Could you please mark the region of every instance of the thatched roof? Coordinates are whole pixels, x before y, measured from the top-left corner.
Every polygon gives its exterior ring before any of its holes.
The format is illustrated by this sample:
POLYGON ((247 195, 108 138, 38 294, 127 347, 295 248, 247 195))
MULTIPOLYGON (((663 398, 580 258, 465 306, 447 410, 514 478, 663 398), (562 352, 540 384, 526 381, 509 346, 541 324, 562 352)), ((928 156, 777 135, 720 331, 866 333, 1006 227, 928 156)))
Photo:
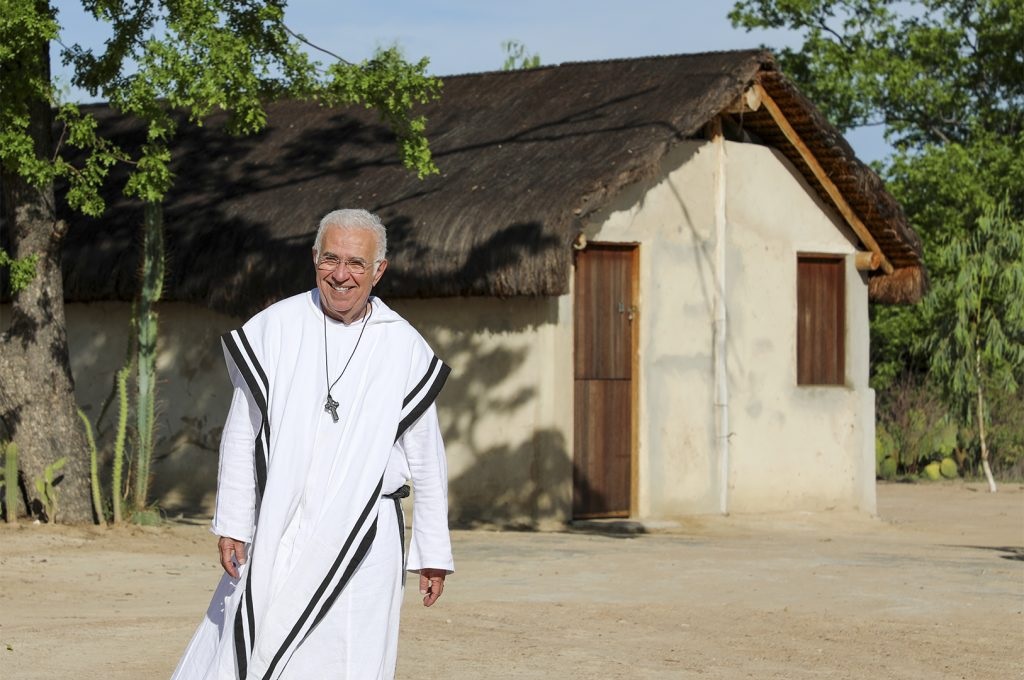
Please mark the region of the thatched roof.
MULTIPOLYGON (((267 130, 251 138, 231 138, 222 133, 216 116, 202 128, 184 127, 174 149, 173 169, 178 179, 164 206, 169 265, 164 299, 196 302, 243 316, 311 284, 309 250, 319 217, 336 207, 365 207, 380 214, 389 228, 389 269, 379 292, 390 297, 482 295, 559 295, 568 291, 573 240, 583 221, 627 185, 656 177, 663 157, 678 141, 695 136, 757 79, 777 95, 837 181, 894 266, 921 273, 920 248, 897 205, 871 170, 859 162, 834 128, 775 71, 770 53, 741 51, 566 64, 523 71, 485 73, 445 78, 442 100, 424 107, 430 142, 441 174, 421 181, 399 165, 392 136, 371 111, 324 108, 312 103, 282 102, 269 106, 267 130)), ((135 294, 141 210, 136 203, 115 197, 106 216, 96 221, 73 216, 65 253, 65 290, 69 300, 131 299, 135 294)), ((139 126, 100 107, 95 111, 109 132, 138 143, 139 126)), ((787 153, 785 140, 772 139, 770 126, 748 112, 744 120, 763 140, 787 153)), ((888 295, 871 286, 874 297, 896 301, 902 295, 888 295)))

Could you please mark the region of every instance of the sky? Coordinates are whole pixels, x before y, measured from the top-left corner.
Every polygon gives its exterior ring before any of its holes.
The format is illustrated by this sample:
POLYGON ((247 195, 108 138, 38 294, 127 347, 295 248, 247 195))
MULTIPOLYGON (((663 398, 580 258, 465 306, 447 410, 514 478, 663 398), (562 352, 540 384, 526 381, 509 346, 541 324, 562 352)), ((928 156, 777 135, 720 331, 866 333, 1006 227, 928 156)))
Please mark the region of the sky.
MULTIPOLYGON (((292 0, 286 10, 286 24, 315 44, 354 62, 370 57, 377 47, 398 44, 410 61, 428 57, 430 74, 441 76, 500 69, 506 55, 501 44, 512 39, 524 44, 529 54, 539 54, 542 64, 750 48, 799 46, 799 35, 784 31, 746 31, 732 27, 727 17, 733 3, 729 0, 382 0, 357 2, 350 0, 292 0)), ((107 35, 104 27, 82 11, 80 0, 56 0, 62 43, 99 47, 107 35)), ((889 152, 878 127, 850 131, 846 137, 863 161, 883 159, 889 152)), ((54 48, 53 74, 65 84, 69 79, 54 48)), ((87 93, 68 89, 68 99, 89 102, 87 93)))

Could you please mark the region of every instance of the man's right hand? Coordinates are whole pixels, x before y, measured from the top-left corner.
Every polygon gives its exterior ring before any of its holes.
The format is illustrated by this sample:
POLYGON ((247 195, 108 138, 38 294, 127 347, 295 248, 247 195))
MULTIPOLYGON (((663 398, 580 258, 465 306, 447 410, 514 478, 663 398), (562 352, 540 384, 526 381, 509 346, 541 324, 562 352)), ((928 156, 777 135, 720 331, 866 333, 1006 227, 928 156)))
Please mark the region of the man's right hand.
POLYGON ((234 562, 240 566, 246 562, 246 553, 245 542, 228 537, 220 537, 218 541, 218 546, 220 557, 220 562, 226 573, 231 577, 236 579, 240 576, 234 562))

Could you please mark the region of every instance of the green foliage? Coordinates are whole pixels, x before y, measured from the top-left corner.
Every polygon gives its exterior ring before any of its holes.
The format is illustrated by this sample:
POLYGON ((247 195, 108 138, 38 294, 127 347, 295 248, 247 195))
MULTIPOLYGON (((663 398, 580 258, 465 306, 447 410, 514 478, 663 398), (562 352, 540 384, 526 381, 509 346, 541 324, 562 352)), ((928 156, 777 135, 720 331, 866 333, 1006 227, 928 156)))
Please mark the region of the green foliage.
POLYGON ((939 398, 937 389, 925 382, 918 382, 911 378, 902 378, 879 397, 877 410, 878 422, 876 429, 876 457, 892 457, 901 472, 913 474, 930 461, 948 455, 958 447, 958 426, 948 418, 944 406, 939 398))
POLYGON ((1024 390, 1019 389, 1013 394, 994 392, 987 402, 991 428, 989 442, 992 452, 992 464, 995 471, 1009 477, 1020 479, 1024 473, 1024 420, 1021 416, 1024 412, 1024 390))
POLYGON ((39 258, 39 254, 34 254, 21 258, 15 259, 11 258, 5 250, 0 247, 0 268, 5 267, 10 267, 10 284, 12 293, 16 293, 26 288, 36 274, 36 268, 39 258))
POLYGON ((46 56, 40 50, 59 35, 54 10, 34 0, 5 0, 0 10, 0 105, 0 164, 18 173, 34 186, 41 186, 52 181, 56 174, 52 164, 38 158, 29 130, 33 120, 31 103, 37 101, 49 102, 51 98, 50 83, 40 78, 38 66, 46 56))
POLYGON ((23 178, 31 185, 41 187, 60 178, 68 184, 67 198, 70 206, 96 217, 102 212, 103 204, 98 195, 98 188, 112 163, 127 159, 116 147, 96 135, 96 120, 90 115, 83 115, 75 105, 59 103, 56 91, 50 82, 42 79, 39 74, 49 72, 47 57, 48 43, 58 38, 59 28, 55 10, 33 0, 5 0, 0 11, 0 148, 0 165, 23 178), (40 106, 57 108, 55 119, 61 126, 58 144, 90 150, 90 155, 81 167, 72 166, 59 155, 51 155, 51 149, 37 149, 30 130, 40 122, 33 117, 40 106))
POLYGON ((891 0, 739 0, 729 15, 734 24, 746 28, 787 28, 802 33, 804 41, 800 47, 778 51, 785 71, 801 85, 801 89, 842 129, 870 124, 885 125, 887 138, 900 150, 952 143, 966 144, 981 130, 993 130, 1002 134, 1019 132, 1024 108, 1024 80, 1020 76, 1021 37, 1024 33, 1024 8, 1018 0, 921 0, 908 7, 908 3, 891 0))
POLYGON ((886 480, 891 480, 896 477, 898 469, 896 457, 886 456, 878 463, 876 471, 876 476, 886 480))
POLYGON ((876 465, 886 458, 898 455, 897 443, 895 439, 885 426, 879 425, 876 429, 876 465))
POLYGON ((398 47, 391 47, 377 52, 373 58, 356 65, 338 61, 327 68, 328 81, 323 89, 315 94, 326 104, 335 105, 351 103, 375 109, 396 134, 402 159, 406 167, 416 171, 421 178, 439 172, 432 160, 425 136, 426 119, 421 116, 409 115, 415 105, 436 99, 440 96, 441 80, 424 76, 429 61, 425 58, 414 64, 405 62, 398 47))
POLYGON ((946 402, 963 425, 973 424, 976 429, 980 456, 991 490, 996 489, 989 468, 991 439, 987 434, 992 424, 990 408, 985 405, 994 395, 997 399, 1015 394, 1024 375, 1024 220, 1010 217, 1008 198, 996 206, 986 208, 972 232, 949 243, 940 253, 939 263, 945 267, 947 275, 936 282, 922 309, 934 332, 920 340, 922 348, 930 353, 932 374, 941 385, 946 402))
POLYGON ((98 2, 91 7, 96 19, 109 24, 114 36, 100 53, 75 44, 66 49, 63 57, 75 67, 74 83, 108 100, 114 108, 147 121, 148 137, 125 191, 148 202, 159 202, 171 185, 168 148, 178 127, 171 110, 183 111, 191 124, 202 125, 205 118, 218 110, 228 113, 227 130, 234 134, 253 134, 266 126, 265 103, 282 98, 316 99, 328 104, 363 104, 378 110, 383 120, 395 131, 404 164, 422 176, 436 172, 424 134, 425 120, 410 113, 415 105, 437 98, 441 82, 424 74, 429 61, 407 64, 397 49, 380 50, 374 58, 356 65, 336 57, 327 68, 304 53, 303 45, 314 47, 303 36, 295 34, 286 26, 283 3, 238 3, 225 0, 194 0, 190 2, 167 2, 137 5, 129 12, 119 5, 98 2), (131 61, 138 65, 134 72, 125 66, 131 61))
POLYGON ((502 50, 506 53, 506 57, 502 65, 501 70, 505 71, 530 69, 539 67, 542 63, 539 54, 535 53, 531 55, 527 53, 527 49, 524 43, 517 40, 509 40, 501 43, 502 50))
POLYGON ((876 477, 884 479, 892 479, 896 476, 898 465, 898 457, 899 453, 896 440, 883 425, 879 424, 876 428, 876 477))
POLYGON ((54 175, 65 179, 69 182, 66 197, 69 206, 95 218, 101 215, 105 206, 99 195, 100 188, 110 168, 118 162, 130 162, 129 156, 111 142, 98 135, 96 118, 82 114, 76 105, 67 103, 60 106, 55 117, 56 122, 62 126, 58 147, 66 145, 76 148, 89 150, 81 167, 74 166, 58 154, 52 158, 54 175))
POLYGON ((933 461, 924 467, 923 472, 923 476, 932 481, 936 481, 941 479, 941 464, 937 461, 933 461))
POLYGON ((936 332, 922 339, 922 349, 932 356, 931 367, 944 389, 947 398, 966 422, 973 418, 979 389, 988 388, 1008 394, 1015 393, 1024 370, 1024 220, 1012 218, 1009 214, 1009 201, 1005 200, 997 206, 987 208, 970 234, 952 242, 939 253, 939 262, 949 274, 936 282, 924 305, 925 316, 936 332))
POLYGON ((955 460, 947 457, 941 460, 940 465, 940 472, 943 477, 950 479, 954 479, 959 476, 958 467, 955 460))
POLYGON ((70 206, 95 217, 105 210, 99 189, 112 164, 125 161, 133 166, 124 193, 151 202, 160 202, 172 184, 169 149, 178 125, 172 112, 181 111, 190 124, 202 125, 206 117, 221 110, 228 114, 227 130, 235 134, 252 134, 265 127, 267 103, 282 98, 316 99, 328 104, 361 104, 378 109, 383 121, 394 129, 403 163, 421 176, 437 172, 424 133, 426 120, 411 113, 415 105, 438 98, 441 81, 426 75, 427 59, 408 64, 396 48, 382 50, 371 59, 355 65, 334 55, 328 67, 309 57, 304 46, 319 50, 285 24, 284 3, 239 3, 228 0, 191 0, 187 2, 124 3, 90 0, 82 4, 111 35, 100 51, 73 44, 63 46, 61 58, 75 69, 71 83, 108 102, 115 110, 141 118, 147 125, 147 139, 136 159, 97 134, 97 119, 72 104, 61 104, 53 84, 32 74, 49 72, 41 66, 50 42, 58 38, 60 28, 55 10, 33 0, 4 0, 0 25, 0 163, 38 187, 60 179, 67 181, 70 206), (57 154, 35 148, 30 132, 34 106, 56 107, 56 119, 60 126, 57 154), (76 167, 64 160, 64 146, 86 150, 84 163, 76 167))
POLYGON ((52 524, 57 522, 58 496, 56 488, 60 481, 56 474, 63 468, 67 461, 67 457, 62 457, 44 467, 43 477, 34 479, 34 487, 43 506, 44 519, 52 524))
POLYGON ((6 513, 6 522, 10 524, 16 523, 17 519, 18 469, 18 452, 17 445, 13 442, 0 442, 0 448, 4 455, 4 465, 0 473, 0 481, 3 485, 4 491, 4 505, 6 513))

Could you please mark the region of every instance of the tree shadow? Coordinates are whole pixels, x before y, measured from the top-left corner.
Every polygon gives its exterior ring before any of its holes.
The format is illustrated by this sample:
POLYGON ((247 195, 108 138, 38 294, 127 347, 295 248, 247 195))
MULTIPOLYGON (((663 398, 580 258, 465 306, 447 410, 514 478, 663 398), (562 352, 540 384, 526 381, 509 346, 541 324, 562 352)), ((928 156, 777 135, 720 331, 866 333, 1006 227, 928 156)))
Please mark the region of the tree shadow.
POLYGON ((453 527, 496 526, 507 528, 532 529, 566 521, 571 509, 571 460, 565 435, 554 426, 537 425, 539 390, 535 378, 537 356, 532 343, 538 328, 557 323, 556 301, 544 299, 503 303, 465 299, 459 314, 453 311, 448 323, 436 309, 448 308, 449 300, 424 301, 396 300, 391 304, 420 330, 438 356, 454 368, 437 402, 449 459, 449 517, 453 527))
POLYGON ((970 549, 990 551, 994 552, 1001 553, 998 557, 1002 559, 1014 561, 1024 561, 1024 546, 1003 546, 999 547, 993 546, 965 545, 953 545, 948 547, 966 548, 970 549))
POLYGON ((472 465, 450 480, 451 512, 453 525, 461 527, 495 525, 516 529, 537 529, 548 523, 565 521, 569 515, 571 499, 559 481, 572 474, 563 434, 553 429, 536 430, 531 437, 517 446, 505 445, 489 447, 476 453, 472 465))
POLYGON ((571 408, 561 417, 546 412, 543 403, 552 396, 543 394, 535 375, 548 369, 530 362, 555 362, 536 346, 543 327, 559 324, 557 298, 512 302, 464 300, 465 312, 474 322, 461 333, 453 333, 441 315, 411 306, 409 301, 395 301, 400 312, 410 306, 410 318, 439 355, 454 368, 438 403, 445 441, 449 451, 450 520, 453 526, 468 528, 488 526, 520 530, 563 529, 573 520, 573 493, 588 495, 603 506, 605 497, 577 473, 568 441, 574 415, 571 408), (428 320, 417 324, 418 316, 428 320))

